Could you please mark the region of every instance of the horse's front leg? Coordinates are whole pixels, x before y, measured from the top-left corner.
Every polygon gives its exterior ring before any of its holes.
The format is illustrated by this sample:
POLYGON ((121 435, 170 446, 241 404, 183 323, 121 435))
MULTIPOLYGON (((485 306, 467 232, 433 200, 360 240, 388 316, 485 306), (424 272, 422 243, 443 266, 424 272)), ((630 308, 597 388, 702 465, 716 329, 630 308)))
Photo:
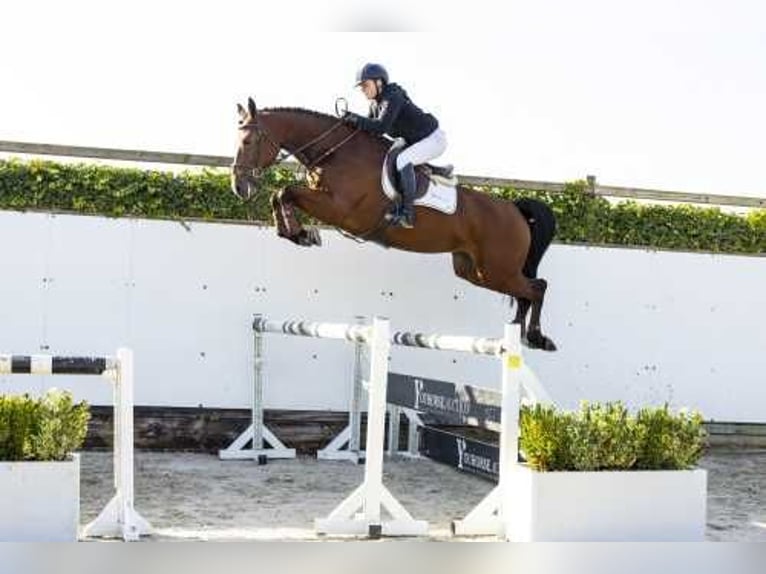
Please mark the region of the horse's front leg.
POLYGON ((270 202, 272 210, 272 216, 277 229, 278 237, 291 238, 290 224, 286 219, 282 201, 280 200, 281 191, 272 193, 270 202))
POLYGON ((285 237, 299 245, 306 246, 321 245, 321 239, 318 228, 305 228, 298 220, 296 214, 296 208, 328 224, 335 225, 339 218, 339 208, 333 201, 333 196, 325 191, 297 184, 288 186, 273 196, 272 205, 279 235, 285 237))

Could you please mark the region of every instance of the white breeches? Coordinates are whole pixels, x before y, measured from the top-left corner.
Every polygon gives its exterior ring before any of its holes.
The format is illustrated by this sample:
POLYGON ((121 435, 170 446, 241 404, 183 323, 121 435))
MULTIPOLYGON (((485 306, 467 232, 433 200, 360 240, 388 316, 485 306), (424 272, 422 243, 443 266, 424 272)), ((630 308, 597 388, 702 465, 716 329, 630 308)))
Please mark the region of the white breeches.
POLYGON ((397 158, 397 169, 400 170, 409 163, 416 165, 422 164, 432 160, 440 156, 446 150, 447 144, 446 135, 442 129, 437 128, 434 132, 422 140, 415 143, 407 147, 401 152, 397 158))

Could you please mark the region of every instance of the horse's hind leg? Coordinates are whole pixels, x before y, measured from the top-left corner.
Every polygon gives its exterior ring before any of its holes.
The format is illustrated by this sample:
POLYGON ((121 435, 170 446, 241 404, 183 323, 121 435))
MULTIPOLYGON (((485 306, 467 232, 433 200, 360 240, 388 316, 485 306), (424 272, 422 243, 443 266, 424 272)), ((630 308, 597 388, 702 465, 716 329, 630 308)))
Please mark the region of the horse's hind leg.
MULTIPOLYGON (((555 344, 542 334, 540 324, 542 308, 547 287, 547 282, 543 279, 538 279, 538 267, 555 234, 556 228, 556 222, 555 217, 550 207, 541 202, 531 199, 522 199, 515 202, 517 206, 526 220, 530 230, 530 246, 522 272, 539 296, 531 301, 531 307, 532 311, 527 332, 527 342, 532 346, 548 350, 555 350, 555 344)), ((520 304, 519 313, 523 309, 520 304)), ((525 314, 529 306, 524 309, 525 314)))
MULTIPOLYGON (((472 258, 466 256, 461 259, 461 269, 462 273, 458 272, 458 267, 455 263, 455 270, 458 275, 477 285, 515 297, 518 302, 518 309, 514 323, 521 324, 522 338, 525 334, 528 347, 552 351, 556 350, 556 344, 542 333, 540 323, 541 314, 547 285, 546 280, 537 278, 530 279, 519 269, 514 271, 504 261, 500 264, 481 264, 475 265, 472 258), (530 321, 525 331, 524 327, 526 316, 531 307, 530 321)), ((453 254, 453 261, 458 261, 453 254)))
POLYGON ((547 289, 547 282, 543 279, 537 279, 529 280, 540 294, 539 299, 532 301, 530 319, 527 332, 527 340, 530 346, 550 351, 556 350, 556 346, 551 339, 543 335, 541 328, 541 314, 544 301, 545 293, 547 289))
POLYGON ((530 321, 526 330, 526 339, 530 348, 536 348, 548 351, 556 351, 556 344, 542 333, 540 322, 542 309, 547 288, 547 282, 541 278, 529 279, 519 272, 512 277, 507 286, 508 292, 519 300, 519 312, 517 312, 517 318, 522 324, 527 311, 531 305, 530 321), (519 316, 524 304, 523 317, 519 316))
POLYGON ((526 322, 526 318, 532 303, 530 300, 523 298, 517 298, 517 306, 516 315, 513 321, 514 324, 520 324, 521 336, 522 340, 526 338, 526 333, 527 329, 526 322))
MULTIPOLYGON (((527 343, 536 348, 545 348, 546 343, 540 340, 540 319, 542 304, 542 299, 534 301, 523 297, 517 297, 517 311, 513 323, 521 325, 521 336, 527 343), (530 309, 533 310, 528 329, 526 320, 530 309), (532 343, 529 342, 528 332, 531 332, 532 343)), ((524 276, 531 282, 537 281, 537 267, 540 260, 529 256, 528 257, 522 272, 524 276)), ((543 298, 547 284, 543 288, 543 298)))
POLYGON ((494 277, 483 274, 472 257, 466 253, 457 252, 452 254, 453 260, 453 268, 456 275, 478 286, 490 289, 513 296, 517 299, 517 313, 513 322, 520 324, 522 340, 526 337, 528 345, 532 348, 538 348, 550 351, 557 350, 553 341, 542 334, 540 326, 540 316, 547 283, 541 279, 529 279, 521 273, 516 273, 510 281, 494 281, 494 277), (526 326, 526 317, 531 306, 532 313, 528 329, 526 326))

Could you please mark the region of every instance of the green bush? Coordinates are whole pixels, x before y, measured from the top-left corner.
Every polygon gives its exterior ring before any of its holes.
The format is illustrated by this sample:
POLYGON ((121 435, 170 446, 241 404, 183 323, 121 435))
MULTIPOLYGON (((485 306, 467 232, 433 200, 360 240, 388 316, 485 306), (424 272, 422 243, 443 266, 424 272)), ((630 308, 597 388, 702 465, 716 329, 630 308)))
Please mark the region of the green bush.
POLYGON ((700 207, 686 204, 676 205, 640 204, 634 201, 622 201, 613 205, 605 198, 589 194, 586 182, 578 181, 566 185, 563 193, 538 192, 508 188, 494 188, 493 192, 506 198, 534 197, 548 203, 556 214, 558 226, 556 241, 563 243, 582 243, 633 246, 661 249, 725 253, 766 254, 766 209, 752 210, 746 214, 726 213, 715 207, 700 207))
POLYGON ((249 202, 243 202, 230 191, 229 175, 219 170, 206 170, 198 173, 186 172, 178 174, 169 172, 123 168, 91 164, 65 164, 36 160, 25 162, 16 160, 0 161, 0 208, 18 210, 34 209, 53 210, 118 217, 129 216, 133 217, 178 219, 193 218, 208 220, 251 220, 270 219, 268 201, 269 191, 283 184, 293 176, 285 170, 271 170, 266 173, 262 182, 265 191, 249 202))
MULTIPOLYGON (((0 209, 21 210, 50 210, 110 216, 174 219, 237 220, 272 222, 269 195, 296 180, 298 175, 281 165, 266 171, 261 180, 261 190, 251 201, 243 202, 230 191, 228 170, 210 170, 177 173, 115 167, 93 164, 66 164, 40 160, 24 161, 0 159, 0 209)), ((648 205, 627 201, 614 205, 602 197, 590 195, 585 181, 566 184, 563 193, 548 193, 520 189, 489 187, 476 189, 508 198, 535 197, 550 204, 558 219, 557 242, 636 246, 651 248, 730 253, 766 253, 766 210, 754 210, 745 215, 723 212, 717 208, 704 208, 685 205, 648 205)))
POLYGON ((572 457, 572 452, 569 446, 568 434, 573 422, 573 415, 569 413, 559 412, 552 407, 537 404, 532 407, 523 407, 520 420, 520 446, 526 457, 527 462, 534 468, 541 471, 546 471, 567 468, 573 468, 572 457))
POLYGON ((576 470, 588 471, 593 470, 615 470, 631 468, 635 463, 644 438, 643 428, 629 415, 626 407, 621 403, 591 404, 583 401, 580 410, 572 420, 567 437, 571 452, 572 467, 576 470))
POLYGON ((539 405, 522 407, 520 423, 520 447, 531 468, 541 471, 664 470, 680 470, 692 468, 703 454, 705 435, 701 414, 682 411, 674 414, 666 407, 642 409, 633 417, 621 402, 600 404, 582 402, 578 412, 559 411, 556 407, 539 405))
POLYGON ((51 390, 38 399, 28 396, 0 395, 0 461, 64 461, 68 455, 81 447, 85 438, 90 415, 88 405, 84 402, 74 404, 71 392, 51 390))
POLYGON ((645 429, 645 439, 641 446, 635 466, 640 469, 663 469, 688 468, 696 464, 702 453, 704 447, 705 433, 701 414, 696 412, 681 411, 675 414, 671 413, 666 404, 665 408, 641 409, 637 415, 637 423, 645 429))

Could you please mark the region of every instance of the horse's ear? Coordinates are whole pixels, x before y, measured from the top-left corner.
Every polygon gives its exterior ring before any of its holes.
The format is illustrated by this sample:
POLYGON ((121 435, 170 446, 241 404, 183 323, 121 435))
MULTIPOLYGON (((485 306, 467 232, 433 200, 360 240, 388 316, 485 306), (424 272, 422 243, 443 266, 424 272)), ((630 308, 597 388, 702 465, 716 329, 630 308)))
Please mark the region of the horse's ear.
POLYGON ((256 105, 254 100, 252 97, 248 98, 248 109, 251 117, 255 117, 257 113, 256 105))
POLYGON ((245 120, 247 117, 247 112, 244 107, 240 104, 238 102, 237 106, 237 110, 240 117, 240 119, 245 120))

